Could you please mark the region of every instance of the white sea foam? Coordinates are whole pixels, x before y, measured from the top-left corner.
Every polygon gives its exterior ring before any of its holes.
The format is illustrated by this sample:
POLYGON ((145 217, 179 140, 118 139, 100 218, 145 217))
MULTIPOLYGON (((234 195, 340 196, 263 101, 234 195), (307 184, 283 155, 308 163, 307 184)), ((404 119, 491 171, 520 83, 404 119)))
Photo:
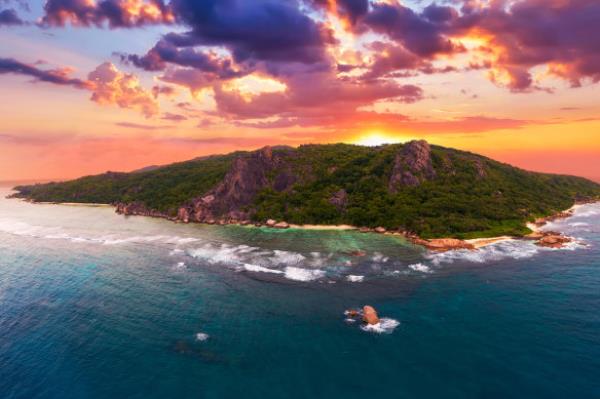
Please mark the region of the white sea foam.
POLYGON ((421 263, 415 263, 417 264, 412 264, 408 266, 411 270, 420 272, 425 273, 432 273, 432 271, 429 266, 426 265, 421 263))
POLYGON ((583 222, 576 222, 572 223, 569 223, 569 226, 574 227, 585 227, 590 226, 589 223, 583 222))
POLYGON ((364 281, 364 276, 360 275, 347 275, 346 278, 347 281, 352 282, 360 282, 364 281))
POLYGON ((382 333, 391 334, 400 323, 400 322, 394 319, 390 318, 381 318, 379 323, 375 324, 363 324, 360 328, 364 331, 378 333, 382 333))
POLYGON ((201 332, 200 332, 196 334, 196 340, 199 341, 206 341, 210 336, 208 334, 201 332))
POLYGON ((532 257, 540 252, 541 248, 537 246, 532 242, 528 241, 512 240, 507 240, 483 247, 475 251, 469 250, 456 250, 439 253, 430 253, 425 256, 436 266, 442 263, 452 263, 456 261, 466 261, 476 263, 485 263, 491 261, 496 261, 508 258, 519 259, 523 259, 532 257))
POLYGON ((186 264, 183 262, 178 262, 174 267, 174 269, 181 270, 186 268, 186 264))
POLYGON ((587 209, 585 210, 580 212, 576 212, 574 216, 572 217, 579 218, 583 218, 596 216, 600 215, 600 210, 596 209, 587 209))
POLYGON ((285 268, 285 277, 291 280, 300 281, 312 281, 321 278, 325 276, 325 271, 318 269, 308 269, 289 266, 285 268))
POLYGON ((378 252, 375 252, 372 257, 372 261, 380 263, 384 263, 388 261, 389 259, 389 257, 385 256, 382 254, 378 252))
POLYGON ((292 265, 297 265, 302 263, 307 258, 302 255, 298 253, 287 251, 277 250, 273 250, 273 254, 271 259, 273 263, 279 264, 292 265))
POLYGON ((244 264, 243 267, 244 270, 252 272, 260 272, 278 274, 283 274, 283 271, 274 269, 267 268, 262 266, 250 264, 244 264))

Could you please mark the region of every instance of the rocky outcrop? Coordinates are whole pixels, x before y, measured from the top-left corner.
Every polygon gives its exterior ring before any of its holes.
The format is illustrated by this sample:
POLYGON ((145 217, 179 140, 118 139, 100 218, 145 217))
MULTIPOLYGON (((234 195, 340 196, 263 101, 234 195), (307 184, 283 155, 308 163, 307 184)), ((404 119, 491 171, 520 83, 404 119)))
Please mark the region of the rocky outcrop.
POLYGON ((463 249, 474 250, 475 246, 465 241, 458 239, 449 238, 431 239, 429 240, 421 239, 415 236, 410 237, 411 241, 415 244, 423 246, 428 249, 434 251, 439 252, 443 252, 451 250, 463 249))
POLYGON ((574 212, 571 208, 570 210, 559 212, 555 214, 545 217, 536 219, 533 224, 537 227, 541 227, 550 222, 566 218, 573 216, 574 212))
POLYGON ((561 248, 565 246, 565 244, 572 242, 571 238, 564 236, 560 234, 548 234, 539 239, 535 244, 542 247, 555 248, 561 248))
POLYGON ((431 157, 431 149, 428 143, 423 140, 418 141, 412 141, 404 145, 395 158, 391 176, 389 180, 388 189, 393 193, 397 192, 402 186, 418 186, 424 181, 433 179, 437 176, 433 167, 431 157))
POLYGON ((372 306, 366 305, 363 308, 363 321, 368 324, 373 325, 377 324, 381 321, 380 320, 376 311, 372 306))
POLYGON ((115 204, 115 212, 119 214, 125 215, 146 216, 152 217, 169 218, 166 214, 155 210, 149 209, 144 205, 138 202, 128 203, 119 203, 121 202, 115 204))
POLYGON ((474 164, 477 176, 479 179, 483 179, 487 177, 487 170, 484 162, 480 159, 475 159, 474 164))
POLYGON ((178 209, 177 219, 185 223, 189 223, 189 221, 190 217, 189 212, 185 207, 182 207, 178 209))
MULTIPOLYGON (((192 200, 190 204, 184 207, 186 211, 180 209, 178 213, 178 220, 184 220, 186 215, 191 220, 202 222, 220 218, 229 222, 233 220, 247 220, 250 216, 245 209, 252 203, 257 193, 270 184, 269 174, 280 165, 281 159, 273 155, 272 148, 267 146, 258 151, 237 157, 233 162, 229 171, 218 185, 203 196, 192 200)), ((293 175, 282 173, 276 180, 276 186, 282 190, 294 183, 293 175)))
POLYGON ((272 226, 275 228, 282 229, 286 229, 290 227, 288 223, 284 221, 281 221, 272 226))
POLYGON ((347 204, 348 198, 347 192, 343 189, 341 189, 332 194, 332 195, 329 199, 329 203, 330 203, 335 206, 338 211, 341 211, 345 209, 347 204))

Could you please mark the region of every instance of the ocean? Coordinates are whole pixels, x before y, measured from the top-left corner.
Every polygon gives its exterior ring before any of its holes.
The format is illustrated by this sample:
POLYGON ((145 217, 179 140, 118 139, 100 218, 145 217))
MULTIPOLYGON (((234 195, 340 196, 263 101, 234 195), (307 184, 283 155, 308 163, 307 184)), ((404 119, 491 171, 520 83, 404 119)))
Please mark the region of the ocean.
POLYGON ((572 217, 546 226, 578 238, 577 242, 561 250, 544 249, 523 241, 504 241, 477 251, 456 251, 433 255, 397 237, 346 231, 278 230, 236 226, 181 225, 158 219, 118 216, 111 207, 34 204, 4 198, 10 190, 2 187, 0 196, 0 398, 64 398, 376 398, 600 398, 600 204, 583 205, 572 217), (344 310, 372 304, 384 320, 379 329, 367 329, 346 319, 344 310))

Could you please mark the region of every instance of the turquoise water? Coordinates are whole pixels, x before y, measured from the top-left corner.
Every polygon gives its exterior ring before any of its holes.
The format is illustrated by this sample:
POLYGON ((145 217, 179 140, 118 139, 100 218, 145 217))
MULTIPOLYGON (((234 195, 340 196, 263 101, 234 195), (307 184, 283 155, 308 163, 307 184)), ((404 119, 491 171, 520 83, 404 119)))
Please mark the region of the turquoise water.
POLYGON ((0 398, 301 398, 381 396, 399 398, 600 398, 600 205, 588 205, 577 210, 577 216, 551 226, 579 238, 581 243, 564 250, 544 250, 524 242, 505 242, 475 253, 461 251, 433 256, 397 238, 349 232, 271 231, 252 228, 182 225, 146 218, 127 218, 114 214, 112 208, 30 204, 19 201, 0 199, 0 398), (344 319, 344 309, 371 303, 388 322, 382 331, 366 331, 344 319), (365 257, 351 256, 354 249, 368 251, 365 257))

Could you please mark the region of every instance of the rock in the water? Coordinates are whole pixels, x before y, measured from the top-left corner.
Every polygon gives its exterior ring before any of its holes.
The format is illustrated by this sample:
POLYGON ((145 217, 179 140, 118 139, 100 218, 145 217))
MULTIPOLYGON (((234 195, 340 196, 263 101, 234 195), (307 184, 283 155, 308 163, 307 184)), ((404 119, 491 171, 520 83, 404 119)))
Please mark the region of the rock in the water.
POLYGON ((363 321, 366 323, 371 325, 378 324, 380 321, 376 311, 375 310, 372 306, 367 305, 363 307, 363 321))
POLYGON ((266 222, 266 226, 270 227, 274 227, 275 226, 277 222, 273 219, 268 219, 266 222))
POLYGON ((421 239, 417 238, 412 238, 412 241, 416 244, 421 245, 425 247, 430 250, 441 252, 450 251, 448 250, 465 249, 474 250, 475 248, 473 245, 465 241, 458 239, 447 238, 426 240, 421 239))
POLYGON ((562 248, 566 244, 572 241, 571 238, 556 234, 545 235, 535 243, 539 246, 551 248, 562 248))
POLYGON ((385 233, 387 231, 386 228, 380 226, 378 227, 377 227, 373 230, 377 233, 385 233))

